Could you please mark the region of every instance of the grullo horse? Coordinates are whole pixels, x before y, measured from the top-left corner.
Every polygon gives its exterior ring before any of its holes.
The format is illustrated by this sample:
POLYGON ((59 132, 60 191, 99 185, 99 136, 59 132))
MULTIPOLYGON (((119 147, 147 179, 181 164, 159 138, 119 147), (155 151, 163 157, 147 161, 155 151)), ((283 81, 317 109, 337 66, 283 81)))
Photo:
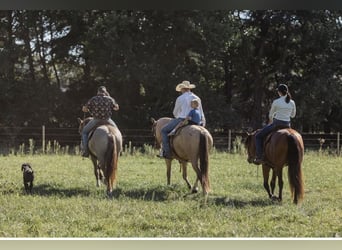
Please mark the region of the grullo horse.
MULTIPOLYGON (((100 180, 104 182, 107 186, 107 194, 110 198, 112 196, 112 192, 117 178, 118 160, 120 153, 122 149, 122 137, 121 133, 117 127, 114 127, 104 122, 103 124, 98 124, 99 126, 94 129, 89 135, 89 139, 88 146, 91 158, 94 168, 94 173, 96 178, 97 186, 101 185, 100 184, 100 180)), ((81 133, 83 127, 93 118, 89 117, 83 120, 78 119, 79 123, 79 132, 81 133)))

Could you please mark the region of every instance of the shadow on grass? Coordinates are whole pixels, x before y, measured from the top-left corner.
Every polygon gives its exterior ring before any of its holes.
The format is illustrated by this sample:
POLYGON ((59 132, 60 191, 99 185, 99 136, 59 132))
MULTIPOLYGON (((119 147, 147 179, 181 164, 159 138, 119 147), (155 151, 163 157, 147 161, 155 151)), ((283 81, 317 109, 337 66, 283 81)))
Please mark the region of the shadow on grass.
MULTIPOLYGON (((202 199, 202 193, 194 194, 190 194, 189 191, 183 192, 180 187, 174 186, 159 186, 155 187, 147 188, 127 189, 117 188, 113 190, 112 199, 127 198, 146 201, 152 201, 159 202, 179 200, 198 199, 202 199)), ((83 197, 96 196, 98 189, 104 193, 105 193, 104 185, 102 188, 97 188, 96 192, 82 188, 63 188, 46 184, 35 185, 33 191, 32 195, 45 196, 66 197, 85 196, 83 197)), ((248 206, 261 207, 271 206, 277 204, 263 197, 263 198, 251 200, 247 200, 231 199, 227 197, 216 197, 209 194, 208 201, 208 205, 223 206, 234 208, 243 208, 248 206)))
POLYGON ((113 191, 113 198, 125 197, 138 200, 150 201, 154 201, 161 202, 169 200, 176 200, 183 199, 184 195, 181 190, 179 190, 172 186, 157 186, 159 187, 143 188, 132 189, 126 190, 128 189, 122 189, 118 188, 113 191))
POLYGON ((53 186, 46 184, 42 184, 34 186, 32 195, 44 196, 48 196, 65 197, 84 196, 91 196, 91 191, 80 188, 68 188, 68 189, 57 187, 59 186, 53 186))
MULTIPOLYGON (((115 199, 127 197, 133 199, 148 201, 155 201, 162 202, 162 201, 178 199, 182 197, 182 192, 174 187, 153 187, 149 188, 134 189, 126 190, 128 189, 117 188, 113 190, 112 199, 115 199)), ((43 196, 69 197, 82 196, 87 197, 92 196, 96 196, 100 192, 106 193, 106 189, 104 185, 98 188, 94 187, 95 190, 92 189, 90 190, 82 188, 62 188, 57 185, 41 184, 39 185, 35 185, 33 189, 32 195, 43 196)))
POLYGON ((209 199, 209 203, 214 204, 218 206, 224 206, 236 208, 243 208, 249 206, 258 207, 262 207, 273 206, 276 204, 281 204, 278 202, 273 202, 265 197, 252 200, 245 200, 231 199, 227 197, 217 197, 215 198, 209 199))

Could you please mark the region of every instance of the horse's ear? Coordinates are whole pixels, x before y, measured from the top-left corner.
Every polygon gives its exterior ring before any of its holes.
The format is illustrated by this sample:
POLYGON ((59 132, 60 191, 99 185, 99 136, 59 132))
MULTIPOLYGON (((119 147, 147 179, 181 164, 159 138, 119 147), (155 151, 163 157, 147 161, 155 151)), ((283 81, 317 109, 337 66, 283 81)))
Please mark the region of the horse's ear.
POLYGON ((152 124, 155 124, 156 122, 156 120, 152 117, 151 116, 150 120, 152 124))
POLYGON ((79 124, 81 124, 83 122, 81 118, 77 118, 79 124))

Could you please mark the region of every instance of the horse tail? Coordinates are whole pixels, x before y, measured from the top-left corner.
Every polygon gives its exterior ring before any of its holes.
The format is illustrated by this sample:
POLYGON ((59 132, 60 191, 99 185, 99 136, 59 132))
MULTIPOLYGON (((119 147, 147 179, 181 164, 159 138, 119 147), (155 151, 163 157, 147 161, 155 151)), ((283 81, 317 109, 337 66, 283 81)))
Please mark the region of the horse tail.
POLYGON ((209 148, 208 144, 209 144, 208 138, 205 132, 201 132, 200 135, 199 152, 200 162, 200 166, 201 178, 200 178, 203 189, 204 192, 207 193, 210 191, 209 174, 209 148))
POLYGON ((302 199, 303 201, 304 193, 304 187, 302 169, 301 165, 303 156, 302 154, 302 150, 297 138, 293 135, 292 134, 288 135, 288 169, 289 183, 294 204, 298 204, 302 199))
POLYGON ((116 141, 115 136, 112 132, 108 137, 108 142, 109 142, 107 150, 106 164, 107 168, 106 167, 107 173, 108 182, 111 186, 115 181, 116 179, 116 175, 118 166, 117 161, 118 163, 118 155, 116 141))

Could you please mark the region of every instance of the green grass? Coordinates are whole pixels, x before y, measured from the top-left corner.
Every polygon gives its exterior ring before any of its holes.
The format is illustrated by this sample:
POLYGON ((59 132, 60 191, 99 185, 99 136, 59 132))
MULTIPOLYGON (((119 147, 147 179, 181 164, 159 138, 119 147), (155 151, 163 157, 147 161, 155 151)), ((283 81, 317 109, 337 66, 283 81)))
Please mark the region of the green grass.
MULTIPOLYGON (((179 166, 174 160, 170 187, 166 185, 166 168, 163 160, 146 155, 138 154, 131 156, 127 154, 119 159, 118 183, 112 200, 106 197, 105 186, 96 187, 91 162, 78 156, 62 155, 42 155, 0 156, 0 237, 342 237, 342 181, 342 158, 314 153, 306 153, 303 166, 305 179, 305 196, 303 204, 297 206, 292 204, 287 179, 287 168, 284 169, 285 182, 282 203, 270 202, 262 185, 261 167, 248 164, 244 155, 213 152, 210 159, 210 175, 212 191, 209 196, 207 205, 203 206, 202 193, 190 195, 179 171, 179 166), (20 167, 23 162, 30 162, 34 168, 36 177, 33 196, 24 194, 20 167)), ((189 164, 188 172, 190 180, 194 182, 194 172, 189 164)))

